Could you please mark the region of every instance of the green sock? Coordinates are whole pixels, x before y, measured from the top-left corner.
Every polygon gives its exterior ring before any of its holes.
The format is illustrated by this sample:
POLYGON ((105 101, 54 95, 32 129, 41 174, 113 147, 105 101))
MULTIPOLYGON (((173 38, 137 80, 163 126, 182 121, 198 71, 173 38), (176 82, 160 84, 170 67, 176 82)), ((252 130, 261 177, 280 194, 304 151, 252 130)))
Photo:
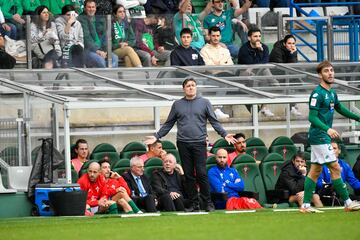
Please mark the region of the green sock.
POLYGON ((111 214, 118 214, 118 211, 117 204, 115 203, 111 205, 108 209, 108 213, 111 214))
POLYGON ((343 182, 341 178, 337 178, 339 179, 332 180, 333 186, 335 190, 339 195, 342 200, 347 201, 345 200, 349 199, 349 195, 346 184, 343 182))
POLYGON ((140 210, 136 205, 134 201, 132 200, 131 199, 128 203, 131 207, 134 213, 138 213, 140 210))
POLYGON ((304 203, 310 204, 314 193, 315 193, 316 184, 311 178, 307 177, 305 178, 304 189, 304 203))
POLYGON ((134 214, 134 211, 128 211, 130 212, 126 212, 126 214, 134 214))

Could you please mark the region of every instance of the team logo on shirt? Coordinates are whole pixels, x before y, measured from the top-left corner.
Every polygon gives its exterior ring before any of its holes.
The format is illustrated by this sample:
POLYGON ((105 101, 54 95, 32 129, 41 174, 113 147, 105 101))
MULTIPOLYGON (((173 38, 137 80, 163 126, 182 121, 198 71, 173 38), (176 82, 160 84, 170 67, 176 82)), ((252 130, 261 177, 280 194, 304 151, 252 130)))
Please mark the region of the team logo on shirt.
POLYGON ((328 99, 328 94, 326 94, 325 97, 325 99, 328 99))
POLYGON ((317 99, 316 98, 312 98, 310 104, 312 106, 316 106, 317 102, 317 99))
POLYGON ((192 54, 192 60, 197 60, 198 58, 198 54, 192 54))

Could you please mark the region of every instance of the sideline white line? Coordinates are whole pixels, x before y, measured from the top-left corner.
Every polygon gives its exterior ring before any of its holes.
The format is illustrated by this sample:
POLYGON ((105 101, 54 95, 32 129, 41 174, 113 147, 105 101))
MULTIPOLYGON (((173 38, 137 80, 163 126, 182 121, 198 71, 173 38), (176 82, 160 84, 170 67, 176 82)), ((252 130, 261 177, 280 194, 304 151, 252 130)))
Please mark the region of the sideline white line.
POLYGON ((142 214, 121 214, 120 217, 123 218, 129 218, 144 217, 158 217, 162 215, 159 213, 144 213, 142 214))
POLYGON ((253 213, 257 211, 255 210, 241 210, 237 211, 225 211, 225 214, 230 214, 245 213, 253 213))
POLYGON ((196 215, 205 215, 210 213, 207 212, 184 212, 180 213, 176 213, 176 215, 181 216, 196 215))
POLYGON ((299 211, 299 209, 297 208, 295 209, 274 209, 273 212, 292 212, 299 211))

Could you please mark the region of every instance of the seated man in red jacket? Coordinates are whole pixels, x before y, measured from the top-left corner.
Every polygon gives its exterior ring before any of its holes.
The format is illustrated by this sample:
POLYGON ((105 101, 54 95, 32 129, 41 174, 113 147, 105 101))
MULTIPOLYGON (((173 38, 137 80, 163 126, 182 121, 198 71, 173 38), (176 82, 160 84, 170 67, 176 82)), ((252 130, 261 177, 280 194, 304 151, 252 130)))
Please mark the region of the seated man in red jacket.
POLYGON ((94 162, 89 165, 87 173, 82 175, 82 177, 77 181, 80 186, 81 190, 88 192, 86 204, 87 213, 92 213, 90 214, 98 213, 102 213, 117 214, 118 212, 116 202, 108 199, 108 194, 105 177, 101 174, 100 167, 99 163, 94 162))
POLYGON ((129 214, 136 213, 142 213, 131 198, 129 196, 131 192, 125 180, 116 172, 112 172, 110 166, 109 158, 106 156, 99 162, 101 169, 101 173, 105 178, 108 194, 111 200, 115 201, 119 207, 120 205, 124 212, 129 214))

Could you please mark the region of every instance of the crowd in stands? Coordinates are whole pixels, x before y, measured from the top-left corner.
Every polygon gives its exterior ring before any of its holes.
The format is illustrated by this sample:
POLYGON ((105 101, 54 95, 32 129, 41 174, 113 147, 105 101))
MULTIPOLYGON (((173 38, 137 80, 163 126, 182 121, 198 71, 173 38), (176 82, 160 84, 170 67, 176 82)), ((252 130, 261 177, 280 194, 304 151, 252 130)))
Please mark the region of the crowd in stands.
MULTIPOLYGON (((91 160, 85 172, 78 180, 82 190, 88 191, 87 207, 86 214, 104 213, 115 214, 124 212, 129 214, 136 213, 164 211, 196 211, 207 208, 200 196, 200 209, 192 208, 182 167, 172 153, 168 153, 162 148, 163 142, 158 139, 155 143, 148 145, 148 152, 141 154, 134 153, 129 162, 129 168, 120 174, 112 169, 113 164, 106 155, 98 161, 91 160), (150 174, 145 174, 145 163, 155 158, 162 160, 162 168, 153 169, 150 174)), ((216 165, 209 167, 207 175, 209 181, 211 196, 216 208, 229 210, 250 209, 255 209, 264 207, 260 203, 258 193, 245 191, 246 181, 251 181, 234 165, 233 160, 245 155, 250 156, 246 153, 247 147, 246 138, 243 133, 236 133, 235 138, 239 141, 233 144, 234 151, 227 150, 221 147, 215 150, 215 155, 208 153, 208 159, 215 158, 216 165)), ((289 160, 283 162, 279 169, 277 181, 274 187, 275 191, 288 191, 286 199, 278 199, 276 203, 281 204, 285 202, 292 206, 302 206, 304 195, 304 179, 308 172, 304 153, 298 152, 289 160)), ((317 190, 312 199, 312 203, 317 207, 341 205, 341 201, 331 187, 331 181, 328 168, 324 167, 317 184, 317 190), (337 200, 334 204, 333 198, 337 200)), ((355 193, 351 199, 360 199, 360 182, 354 175, 349 165, 343 159, 338 159, 341 169, 341 176, 344 182, 348 182, 355 193)), ((83 139, 79 139, 74 146, 76 155, 72 161, 72 166, 78 172, 88 160, 89 154, 88 143, 83 139)), ((332 142, 337 157, 341 152, 337 142, 332 142)), ((256 164, 261 170, 262 161, 257 160, 256 164)), ((198 195, 202 196, 198 188, 198 195)))
MULTIPOLYGON (((250 7, 269 5, 278 7, 287 6, 286 1, 257 1, 256 5, 249 0, 215 0, 209 1, 200 14, 194 14, 194 9, 190 0, 174 0, 170 1, 154 0, 131 1, 115 0, 21 0, 0 0, 0 34, 15 40, 25 40, 25 15, 31 15, 31 48, 33 55, 37 59, 35 67, 49 68, 62 67, 107 67, 108 54, 111 54, 111 67, 117 67, 120 59, 125 67, 149 67, 161 64, 166 66, 173 65, 217 65, 238 63, 243 64, 265 63, 269 61, 269 53, 267 46, 257 41, 258 46, 250 45, 251 31, 254 27, 249 25, 247 12, 250 7), (111 27, 111 52, 108 52, 108 42, 106 38, 107 24, 105 15, 111 15, 112 22, 111 27), (190 29, 190 47, 181 36, 182 29, 190 29), (221 36, 211 36, 211 27, 217 27, 221 36), (246 47, 242 47, 234 41, 236 33, 246 47), (171 51, 175 52, 171 62, 171 51), (220 57, 226 55, 225 61, 220 57), (227 55, 229 50, 232 59, 227 55), (222 59, 220 62, 213 59, 222 59)), ((296 48, 289 51, 291 55, 296 59, 296 48)), ((1 64, 3 68, 11 68, 13 64, 1 64)), ((270 59, 279 62, 278 58, 270 59)))

